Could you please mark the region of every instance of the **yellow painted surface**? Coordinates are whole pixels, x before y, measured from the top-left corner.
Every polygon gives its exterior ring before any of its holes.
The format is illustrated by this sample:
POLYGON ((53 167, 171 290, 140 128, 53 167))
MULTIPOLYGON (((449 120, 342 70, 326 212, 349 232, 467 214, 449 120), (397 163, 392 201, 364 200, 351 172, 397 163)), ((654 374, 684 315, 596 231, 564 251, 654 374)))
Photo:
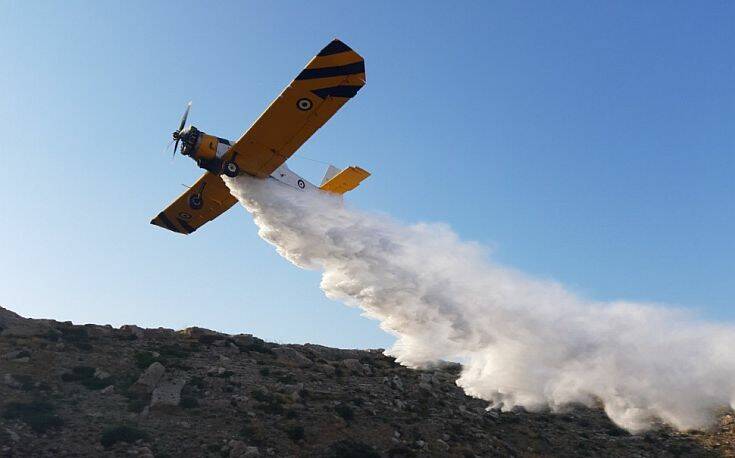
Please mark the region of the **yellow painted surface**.
POLYGON ((320 187, 321 190, 339 194, 343 194, 354 189, 365 179, 371 174, 360 167, 351 166, 343 170, 320 187))
MULTIPOLYGON (((348 101, 350 97, 329 95, 322 97, 316 94, 326 89, 345 86, 359 88, 365 85, 365 72, 360 72, 333 76, 323 76, 293 80, 256 121, 230 149, 224 156, 224 160, 234 160, 242 171, 257 177, 266 178, 283 163, 348 101), (306 98, 308 109, 299 109, 299 102, 306 98)), ((361 56, 352 50, 348 51, 326 56, 316 56, 307 65, 306 70, 321 71, 325 68, 365 63, 361 56)))
POLYGON ((195 157, 195 159, 201 158, 206 159, 212 159, 216 157, 218 141, 216 137, 202 133, 200 137, 199 147, 198 148, 195 157))
POLYGON ((221 214, 237 202, 236 198, 230 194, 229 189, 218 175, 206 172, 195 184, 180 196, 150 222, 153 224, 183 234, 187 234, 192 232, 221 214), (197 195, 202 200, 199 208, 192 207, 191 202, 192 195, 197 195))

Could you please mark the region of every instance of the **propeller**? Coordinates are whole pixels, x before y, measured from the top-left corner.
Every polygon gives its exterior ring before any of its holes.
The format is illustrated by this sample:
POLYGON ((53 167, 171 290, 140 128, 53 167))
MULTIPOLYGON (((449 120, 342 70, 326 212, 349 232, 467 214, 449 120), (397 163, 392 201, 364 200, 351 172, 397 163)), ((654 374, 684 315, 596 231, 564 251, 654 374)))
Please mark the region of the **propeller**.
POLYGON ((180 138, 181 133, 184 127, 192 104, 191 100, 187 105, 186 109, 182 117, 178 130, 174 131, 172 135, 174 140, 175 140, 175 144, 173 152, 174 158, 179 144, 180 138))

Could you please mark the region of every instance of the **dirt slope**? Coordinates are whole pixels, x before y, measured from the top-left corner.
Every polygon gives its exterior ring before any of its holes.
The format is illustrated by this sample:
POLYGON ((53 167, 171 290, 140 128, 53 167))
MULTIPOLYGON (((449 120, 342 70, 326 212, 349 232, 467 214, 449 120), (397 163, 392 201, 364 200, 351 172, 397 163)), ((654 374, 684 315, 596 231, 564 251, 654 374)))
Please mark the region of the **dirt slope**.
POLYGON ((403 368, 377 350, 343 350, 314 345, 277 345, 249 335, 227 335, 197 328, 178 330, 85 325, 26 319, 0 307, 0 456, 149 456, 164 457, 195 456, 228 457, 262 456, 395 457, 426 456, 734 456, 735 424, 730 413, 723 412, 720 425, 707 432, 677 433, 666 429, 633 436, 613 425, 600 410, 572 407, 562 414, 486 411, 484 402, 466 396, 454 383, 461 368, 450 363, 425 372, 403 368))

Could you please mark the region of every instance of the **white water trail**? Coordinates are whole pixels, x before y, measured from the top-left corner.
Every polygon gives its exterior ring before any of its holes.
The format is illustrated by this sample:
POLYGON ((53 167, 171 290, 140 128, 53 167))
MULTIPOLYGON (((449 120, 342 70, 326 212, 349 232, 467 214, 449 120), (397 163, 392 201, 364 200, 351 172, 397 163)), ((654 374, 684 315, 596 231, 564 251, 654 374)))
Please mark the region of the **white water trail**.
POLYGON ((648 304, 625 302, 592 303, 571 293, 558 283, 539 280, 492 262, 483 246, 461 240, 446 224, 403 224, 389 217, 352 209, 337 197, 315 192, 298 192, 276 182, 242 177, 235 180, 227 179, 228 187, 255 219, 261 237, 276 247, 278 253, 299 267, 323 271, 321 287, 328 297, 362 309, 366 316, 380 321, 381 327, 398 339, 388 353, 409 367, 423 367, 442 359, 461 359, 465 365, 458 383, 467 393, 506 409, 521 405, 529 410, 558 409, 569 403, 601 404, 614 422, 633 432, 645 430, 661 421, 681 430, 706 428, 713 421, 718 410, 733 405, 735 393, 735 326, 706 323, 686 312, 648 304))

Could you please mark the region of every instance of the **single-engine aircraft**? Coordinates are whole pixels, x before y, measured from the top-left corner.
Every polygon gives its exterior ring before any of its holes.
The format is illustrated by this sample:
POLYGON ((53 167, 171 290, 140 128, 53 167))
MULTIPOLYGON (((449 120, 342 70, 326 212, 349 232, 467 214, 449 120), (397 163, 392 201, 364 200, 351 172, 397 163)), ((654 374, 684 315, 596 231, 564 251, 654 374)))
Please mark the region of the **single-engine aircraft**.
POLYGON ((177 131, 173 131, 174 157, 180 143, 180 153, 193 159, 205 172, 199 180, 152 220, 152 224, 183 234, 189 234, 226 211, 237 202, 220 176, 236 177, 244 173, 260 179, 272 179, 300 190, 319 190, 332 193, 343 194, 355 188, 371 174, 361 168, 353 166, 340 170, 330 164, 321 184, 317 187, 290 170, 285 163, 300 146, 304 143, 366 84, 364 59, 340 40, 335 39, 319 52, 238 140, 234 142, 205 133, 190 125, 185 128, 191 105, 189 101, 177 131))

